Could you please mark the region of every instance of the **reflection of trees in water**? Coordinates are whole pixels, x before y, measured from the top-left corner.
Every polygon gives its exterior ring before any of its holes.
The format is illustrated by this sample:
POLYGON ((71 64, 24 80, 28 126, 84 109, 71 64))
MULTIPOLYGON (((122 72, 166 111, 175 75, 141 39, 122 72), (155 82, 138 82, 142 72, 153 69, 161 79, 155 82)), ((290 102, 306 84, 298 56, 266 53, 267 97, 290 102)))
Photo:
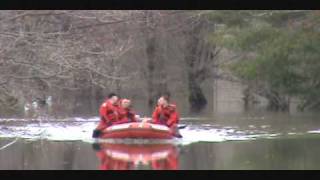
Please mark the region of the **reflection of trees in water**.
POLYGON ((209 143, 197 143, 184 147, 183 154, 180 155, 181 163, 181 169, 199 170, 206 169, 210 170, 211 169, 215 169, 216 157, 215 159, 216 152, 217 154, 215 145, 209 143))
POLYGON ((299 139, 301 140, 293 139, 283 139, 285 140, 280 140, 270 141, 270 152, 267 157, 266 157, 268 161, 271 161, 270 166, 269 166, 265 168, 272 169, 305 169, 307 164, 311 165, 310 168, 319 166, 319 161, 316 161, 316 159, 320 160, 317 156, 313 156, 309 159, 308 160, 307 155, 311 153, 311 154, 315 155, 317 154, 317 150, 319 150, 319 141, 318 143, 316 139, 299 139), (306 147, 311 147, 313 148, 308 148, 306 147), (310 164, 315 164, 313 165, 310 164))
MULTIPOLYGON (((184 151, 177 157, 178 169, 192 169, 196 170, 201 169, 293 169, 319 169, 320 165, 320 157, 318 156, 320 149, 320 144, 318 137, 312 138, 310 134, 305 137, 295 137, 291 139, 281 139, 261 140, 234 142, 208 143, 197 143, 182 147, 184 151)), ((96 169, 97 165, 101 163, 92 149, 90 144, 75 142, 54 142, 42 141, 26 142, 21 140, 4 150, 0 154, 0 169, 13 169, 17 170, 24 169, 96 169)), ((131 161, 127 166, 130 169, 149 170, 153 169, 150 163, 146 164, 140 163, 135 166, 131 161)), ((164 163, 164 159, 159 161, 159 164, 164 163)), ((6 144, 6 141, 0 144, 6 144)))
POLYGON ((72 170, 74 162, 75 152, 75 144, 73 143, 69 144, 67 144, 64 149, 63 154, 63 169, 68 170, 72 170))
POLYGON ((196 165, 198 164, 197 159, 198 161, 196 150, 195 148, 189 148, 191 147, 187 148, 187 152, 188 152, 186 156, 191 158, 186 158, 186 163, 182 165, 185 165, 186 167, 186 169, 192 169, 196 170, 198 166, 196 165))
MULTIPOLYGON (((42 140, 44 141, 30 141, 18 140, 16 143, 2 151, 0 151, 0 169, 17 170, 35 170, 72 169, 95 169, 96 163, 96 157, 92 154, 92 150, 89 144, 85 143, 74 142, 71 144, 67 142, 53 142, 42 140), (77 149, 77 147, 81 147, 81 149, 77 149), (65 165, 64 162, 68 162, 65 165)), ((7 143, 2 143, 3 139, 0 144, 5 144, 7 143)))
POLYGON ((211 143, 201 144, 193 144, 186 148, 186 153, 181 156, 181 161, 182 169, 285 169, 319 169, 320 161, 320 157, 317 155, 320 149, 320 142, 316 139, 311 139, 296 138, 292 139, 259 140, 245 142, 227 142, 215 144, 211 143))
MULTIPOLYGON (((23 169, 28 169, 28 166, 32 164, 31 162, 35 160, 36 156, 39 153, 34 153, 36 152, 32 149, 36 148, 36 144, 32 143, 23 143, 22 152, 22 161, 23 169)), ((35 162, 37 162, 36 160, 35 162)))

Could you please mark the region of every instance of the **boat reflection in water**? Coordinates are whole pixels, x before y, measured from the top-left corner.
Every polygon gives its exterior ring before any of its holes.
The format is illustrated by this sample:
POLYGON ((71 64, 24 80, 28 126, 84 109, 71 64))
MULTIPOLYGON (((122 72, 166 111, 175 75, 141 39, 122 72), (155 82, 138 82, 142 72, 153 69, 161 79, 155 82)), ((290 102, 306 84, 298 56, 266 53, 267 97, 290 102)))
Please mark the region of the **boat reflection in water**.
POLYGON ((121 144, 101 143, 92 144, 96 154, 100 161, 99 170, 136 170, 140 169, 163 170, 178 170, 178 148, 171 144, 143 144, 145 145, 137 144, 121 144))

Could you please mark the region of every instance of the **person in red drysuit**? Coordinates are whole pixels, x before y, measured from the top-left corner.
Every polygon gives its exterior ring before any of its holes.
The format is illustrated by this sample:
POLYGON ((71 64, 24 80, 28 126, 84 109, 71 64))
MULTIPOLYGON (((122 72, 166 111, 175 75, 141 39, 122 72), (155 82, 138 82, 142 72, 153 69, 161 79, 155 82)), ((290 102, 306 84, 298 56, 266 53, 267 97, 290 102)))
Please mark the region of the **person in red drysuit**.
POLYGON ((137 121, 136 118, 135 112, 130 108, 131 104, 131 101, 128 99, 121 99, 119 105, 120 103, 120 105, 118 109, 119 116, 119 120, 114 123, 115 124, 120 124, 124 123, 135 122, 137 121))
POLYGON ((118 97, 115 93, 110 93, 108 96, 107 100, 101 105, 99 110, 100 116, 100 121, 98 125, 94 131, 92 137, 95 138, 100 136, 102 132, 102 130, 110 126, 119 120, 119 116, 118 109, 119 108, 118 103, 119 98, 118 97))
POLYGON ((152 123, 165 125, 170 128, 174 136, 178 137, 182 137, 180 133, 179 132, 177 125, 179 123, 179 119, 180 117, 176 107, 176 105, 172 104, 169 103, 169 97, 168 95, 164 95, 159 98, 158 103, 152 115, 152 123))

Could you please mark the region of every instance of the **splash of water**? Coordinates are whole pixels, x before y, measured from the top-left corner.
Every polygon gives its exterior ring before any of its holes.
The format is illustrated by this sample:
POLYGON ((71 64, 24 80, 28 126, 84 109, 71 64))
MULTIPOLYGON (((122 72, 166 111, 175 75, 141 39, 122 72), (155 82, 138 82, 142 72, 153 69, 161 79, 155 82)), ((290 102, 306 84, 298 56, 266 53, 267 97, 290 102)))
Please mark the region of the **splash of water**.
MULTIPOLYGON (((12 119, 7 121, 14 122, 12 123, 0 124, 0 137, 15 138, 17 137, 32 140, 44 139, 54 141, 82 141, 91 143, 97 141, 91 138, 92 131, 97 125, 99 118, 95 117, 87 119, 78 117, 70 119, 42 122, 40 126, 39 123, 25 121, 24 123, 16 124, 17 120, 12 119)), ((175 140, 174 143, 178 143, 184 145, 196 142, 214 142, 235 141, 252 140, 260 138, 275 138, 281 135, 281 133, 273 133, 266 130, 269 127, 265 125, 261 128, 257 129, 251 125, 245 129, 241 129, 236 126, 224 126, 209 124, 187 124, 186 128, 179 130, 183 137, 181 140, 175 140)), ((319 129, 318 131, 310 131, 307 133, 320 133, 319 129)), ((297 133, 291 132, 287 135, 293 135, 297 133)))

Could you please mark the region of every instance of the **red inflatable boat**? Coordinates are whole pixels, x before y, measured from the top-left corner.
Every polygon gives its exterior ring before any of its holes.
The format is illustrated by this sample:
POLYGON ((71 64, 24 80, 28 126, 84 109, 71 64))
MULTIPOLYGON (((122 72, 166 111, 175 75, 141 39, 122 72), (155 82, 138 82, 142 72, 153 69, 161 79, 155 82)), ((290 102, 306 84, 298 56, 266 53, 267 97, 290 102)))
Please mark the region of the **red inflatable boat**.
POLYGON ((170 128, 167 127, 167 126, 145 122, 131 122, 133 123, 128 123, 116 125, 111 126, 104 130, 100 138, 110 138, 114 139, 121 138, 129 138, 150 139, 170 139, 174 138, 173 134, 170 128))

